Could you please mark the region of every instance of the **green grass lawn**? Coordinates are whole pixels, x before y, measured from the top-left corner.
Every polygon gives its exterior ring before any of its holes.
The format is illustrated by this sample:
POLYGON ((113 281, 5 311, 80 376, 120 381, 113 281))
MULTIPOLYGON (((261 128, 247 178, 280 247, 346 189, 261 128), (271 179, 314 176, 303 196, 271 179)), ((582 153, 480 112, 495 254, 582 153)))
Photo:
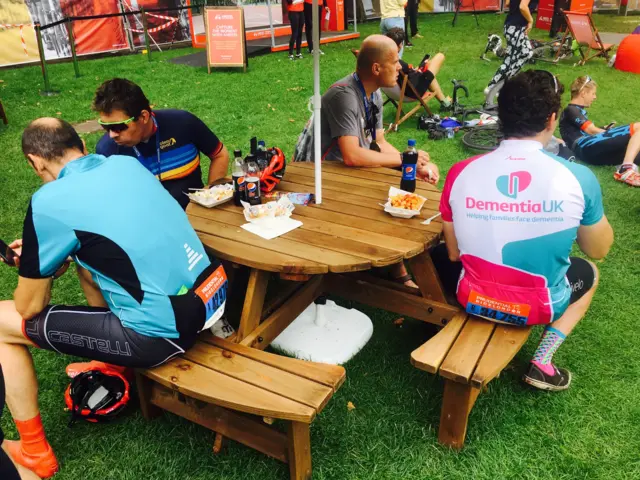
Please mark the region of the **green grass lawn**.
MULTIPOLYGON (((549 479, 640 478, 640 336, 635 330, 640 304, 638 300, 640 238, 638 192, 613 181, 611 167, 594 168, 603 188, 605 208, 617 238, 609 256, 599 264, 602 279, 591 310, 555 357, 558 363, 574 371, 574 386, 565 393, 547 394, 525 387, 519 379, 536 344, 537 333, 477 403, 471 415, 466 447, 460 454, 438 445, 437 435, 442 389, 441 381, 409 365, 409 354, 435 331, 429 325, 408 321, 400 328, 393 325, 394 315, 359 305, 375 321, 374 337, 361 353, 347 365, 347 381, 312 427, 314 479, 503 479, 512 478, 549 479), (352 402, 357 408, 349 412, 346 402, 352 402)), ((288 157, 308 115, 305 102, 312 93, 312 59, 290 62, 284 53, 252 58, 249 72, 214 72, 171 64, 168 59, 191 53, 188 49, 155 54, 151 64, 141 55, 80 62, 82 77, 75 80, 70 63, 50 67, 53 86, 63 91, 59 97, 44 98, 37 95, 43 81, 38 67, 0 71, 0 93, 11 123, 0 129, 0 198, 1 206, 0 238, 10 241, 20 236, 22 222, 30 196, 40 184, 20 153, 20 134, 29 121, 40 116, 59 116, 74 123, 96 117, 89 108, 96 86, 115 75, 139 82, 156 108, 187 108, 208 123, 230 149, 248 149, 249 136, 255 135, 283 148, 288 157)), ((62 466, 57 480, 94 479, 288 479, 288 467, 232 442, 221 456, 212 455, 213 433, 169 414, 147 424, 136 410, 111 425, 77 424, 69 430, 62 395, 68 381, 63 368, 72 359, 37 350, 34 355, 40 383, 40 397, 45 427, 62 466)), ((405 53, 405 60, 417 63, 425 52, 444 52, 448 59, 438 79, 450 95, 450 78, 465 79, 475 104, 482 100, 481 92, 499 64, 480 61, 488 33, 501 33, 503 16, 481 15, 478 29, 472 16, 462 15, 456 28, 450 27, 451 15, 420 16, 420 30, 426 37, 405 53)), ((640 77, 607 68, 604 61, 598 58, 582 68, 568 64, 547 67, 567 85, 578 75, 589 73, 601 86, 590 117, 599 125, 640 120, 640 77)), ((436 160, 444 175, 452 164, 470 156, 458 139, 430 142, 411 119, 389 138, 400 149, 411 137, 436 160)), ((321 62, 322 89, 354 70, 354 59, 349 50, 360 44, 356 41, 326 45, 321 62)), ((85 302, 75 277, 68 274, 55 283, 53 302, 72 304, 85 302)), ((18 277, 13 269, 0 266, 0 298, 10 298, 18 277)), ((603 31, 631 31, 629 19, 595 16, 603 31)), ((6 411, 1 425, 10 438, 16 431, 6 411)), ((378 31, 377 22, 359 26, 365 35, 378 31)), ((93 150, 99 134, 86 135, 87 146, 93 150)), ((534 37, 543 39, 545 32, 534 31, 534 37)))

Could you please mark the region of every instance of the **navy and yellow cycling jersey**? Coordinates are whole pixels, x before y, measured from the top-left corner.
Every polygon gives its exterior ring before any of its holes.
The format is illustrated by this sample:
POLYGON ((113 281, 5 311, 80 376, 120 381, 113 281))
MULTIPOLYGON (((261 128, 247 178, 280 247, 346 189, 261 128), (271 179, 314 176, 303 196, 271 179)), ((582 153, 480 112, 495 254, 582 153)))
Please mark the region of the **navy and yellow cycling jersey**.
POLYGON ((134 147, 119 146, 106 132, 96 146, 96 153, 108 157, 114 155, 127 155, 135 158, 161 181, 163 185, 180 204, 185 209, 190 199, 182 192, 188 192, 188 188, 203 188, 200 160, 200 151, 212 158, 222 150, 223 144, 213 132, 196 116, 186 111, 178 110, 159 110, 152 113, 157 128, 148 142, 142 142, 134 147))

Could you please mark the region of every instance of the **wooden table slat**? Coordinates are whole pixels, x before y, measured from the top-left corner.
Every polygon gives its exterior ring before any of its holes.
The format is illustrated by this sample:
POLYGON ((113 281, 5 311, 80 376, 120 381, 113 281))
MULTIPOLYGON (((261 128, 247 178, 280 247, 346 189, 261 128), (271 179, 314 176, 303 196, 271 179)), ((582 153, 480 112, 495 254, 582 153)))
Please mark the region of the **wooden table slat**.
POLYGON ((266 257, 263 250, 250 247, 243 243, 214 235, 201 232, 197 233, 203 243, 209 248, 213 249, 218 257, 225 260, 236 263, 240 263, 249 267, 261 270, 281 273, 294 274, 323 274, 328 272, 328 268, 326 264, 319 263, 299 257, 272 251, 266 257))
MULTIPOLYGON (((390 186, 400 188, 400 182, 396 181, 395 177, 386 177, 392 181, 383 181, 365 177, 368 173, 361 170, 356 170, 363 176, 359 177, 337 173, 323 171, 322 176, 322 181, 333 181, 373 189, 379 191, 388 192, 390 186)), ((440 196, 440 192, 427 182, 417 180, 415 193, 423 196, 426 198, 440 196)), ((285 179, 289 180, 288 175, 304 176, 310 178, 315 179, 315 172, 310 169, 303 168, 301 169, 289 169, 285 175, 285 179)))
MULTIPOLYGON (((364 258, 337 252, 314 245, 308 245, 281 237, 270 240, 265 240, 238 227, 199 217, 192 214, 189 219, 196 231, 221 237, 244 244, 246 248, 260 248, 265 256, 265 260, 269 260, 268 256, 271 251, 287 254, 309 260, 317 260, 327 264, 330 271, 340 271, 347 272, 365 270, 371 268, 371 262, 364 258)), ((242 264, 241 257, 238 262, 242 264)))
MULTIPOLYGON (((373 266, 384 266, 399 262, 403 257, 402 252, 395 251, 362 242, 340 238, 324 233, 314 232, 306 229, 298 228, 277 238, 284 239, 298 242, 306 247, 315 245, 336 252, 357 256, 370 261, 373 266)), ((223 222, 228 225, 238 227, 246 223, 245 217, 236 211, 219 210, 216 216, 216 221, 223 222)), ((248 232, 251 236, 259 237, 248 232)), ((193 213, 194 218, 198 213, 193 213)), ((281 253, 288 253, 286 250, 281 253)))
MULTIPOLYGON (((338 208, 342 211, 353 206, 366 208, 377 211, 384 211, 381 205, 387 202, 387 194, 380 193, 377 199, 347 194, 336 191, 323 189, 322 196, 322 204, 316 207, 321 208, 326 205, 330 204, 329 200, 334 201, 334 206, 338 208)), ((412 219, 400 219, 385 213, 388 221, 396 225, 402 225, 407 223, 411 223, 410 220, 418 221, 417 224, 422 231, 430 231, 426 226, 420 226, 420 222, 432 216, 439 211, 439 201, 426 201, 420 214, 412 219)), ((290 182, 281 182, 279 185, 279 191, 291 192, 312 193, 314 186, 301 184, 290 182)), ((442 223, 440 217, 436 217, 431 224, 442 223)), ((441 229, 441 225, 435 227, 439 232, 441 229)))
MULTIPOLYGON (((384 225, 386 228, 385 233, 378 233, 370 228, 368 230, 356 228, 350 225, 341 225, 329 220, 319 220, 307 215, 308 211, 314 211, 313 207, 297 206, 292 217, 303 222, 301 229, 331 235, 349 240, 353 240, 388 249, 412 257, 424 251, 425 240, 416 241, 407 239, 399 235, 394 237, 391 233, 395 227, 384 225)), ((240 215, 243 215, 234 205, 220 205, 218 208, 222 210, 240 215)), ((367 222, 367 227, 369 227, 371 222, 367 222)))
MULTIPOLYGON (((337 173, 345 176, 378 181, 399 187, 400 181, 400 172, 392 169, 387 169, 383 172, 376 168, 345 168, 341 163, 329 161, 325 161, 322 165, 323 175, 325 172, 332 173, 337 173)), ((286 169, 292 169, 295 173, 303 169, 308 170, 314 170, 314 164, 310 162, 299 162, 297 163, 288 165, 286 169)), ((418 184, 424 189, 429 190, 435 193, 439 193, 438 187, 423 181, 418 184)))

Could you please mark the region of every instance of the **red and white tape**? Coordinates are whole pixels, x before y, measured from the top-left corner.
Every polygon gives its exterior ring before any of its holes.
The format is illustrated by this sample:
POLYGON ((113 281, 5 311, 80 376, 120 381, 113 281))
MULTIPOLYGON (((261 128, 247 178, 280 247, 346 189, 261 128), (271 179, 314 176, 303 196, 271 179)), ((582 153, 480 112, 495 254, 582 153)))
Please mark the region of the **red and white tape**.
POLYGON ((21 42, 22 42, 23 50, 25 54, 25 56, 28 56, 28 53, 26 44, 24 36, 24 32, 23 28, 26 27, 33 27, 33 24, 0 24, 0 28, 6 28, 4 29, 15 28, 20 28, 21 42))
MULTIPOLYGON (((149 16, 165 20, 168 20, 167 23, 151 29, 148 29, 148 33, 155 33, 165 29, 178 22, 177 18, 146 13, 149 16)), ((131 28, 130 31, 137 33, 142 33, 145 31, 143 30, 131 28)))

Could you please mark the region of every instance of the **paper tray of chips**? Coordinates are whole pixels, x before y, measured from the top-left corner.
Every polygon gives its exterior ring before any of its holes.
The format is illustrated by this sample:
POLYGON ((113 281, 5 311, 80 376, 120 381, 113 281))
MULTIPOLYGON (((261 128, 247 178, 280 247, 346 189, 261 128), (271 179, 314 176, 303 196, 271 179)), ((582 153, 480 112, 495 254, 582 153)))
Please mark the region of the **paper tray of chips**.
POLYGON ((387 201, 384 205, 384 211, 395 217, 402 218, 411 218, 417 215, 419 215, 422 208, 427 199, 426 198, 414 193, 404 191, 395 187, 390 187, 387 201), (403 208, 395 206, 391 203, 396 203, 399 202, 415 208, 403 208))
POLYGON ((217 185, 210 188, 205 188, 186 194, 193 202, 208 208, 211 208, 224 203, 232 199, 233 197, 233 184, 225 184, 221 185, 217 185))

